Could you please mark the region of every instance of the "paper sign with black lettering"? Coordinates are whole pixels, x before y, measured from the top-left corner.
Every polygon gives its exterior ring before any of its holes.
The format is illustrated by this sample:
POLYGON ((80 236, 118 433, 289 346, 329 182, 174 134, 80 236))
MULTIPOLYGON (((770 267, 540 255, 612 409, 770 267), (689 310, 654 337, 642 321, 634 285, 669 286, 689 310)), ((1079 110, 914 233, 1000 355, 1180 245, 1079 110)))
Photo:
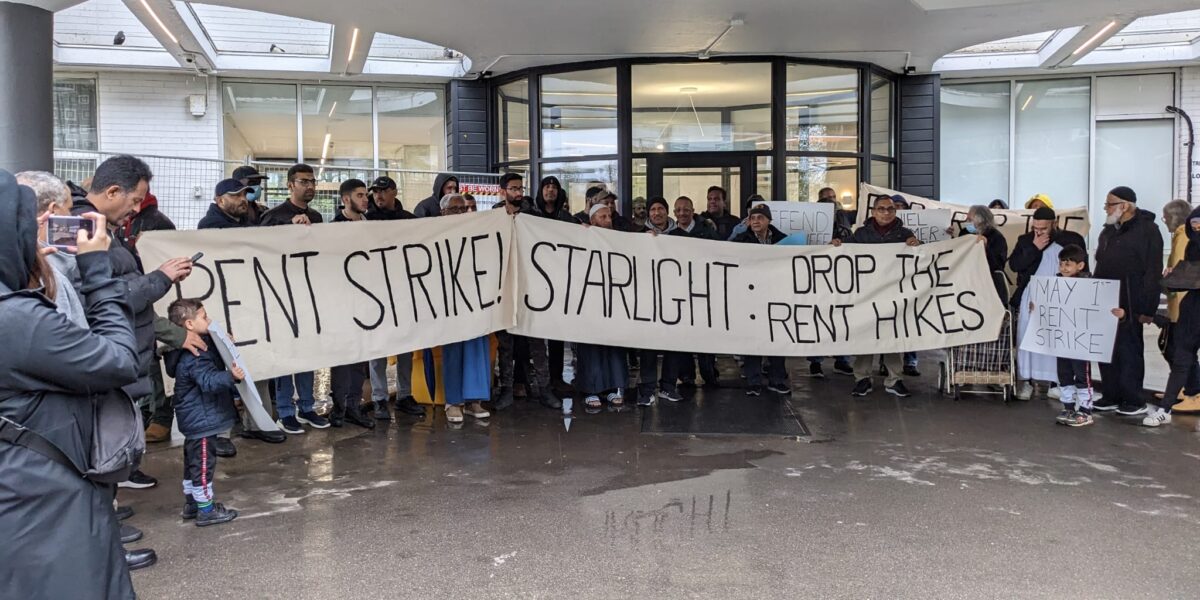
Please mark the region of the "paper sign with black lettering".
POLYGON ((1110 362, 1119 320, 1111 312, 1118 307, 1120 286, 1118 280, 1033 276, 1028 287, 1030 304, 1022 308, 1031 313, 1020 350, 1059 357, 1104 363, 1110 362))
MULTIPOLYGON (((951 221, 957 235, 958 225, 966 221, 969 205, 942 202, 860 182, 858 205, 859 223, 865 222, 866 218, 870 216, 870 198, 879 195, 902 195, 914 209, 934 210, 939 209, 947 209, 952 211, 951 221)), ((1010 251, 1015 247, 1018 237, 1030 231, 1033 210, 992 209, 998 229, 1005 237, 1010 251)), ((1076 207, 1056 210, 1058 228, 1079 233, 1084 239, 1088 239, 1090 226, 1086 207, 1076 207)))
POLYGON ((952 237, 950 232, 952 221, 953 211, 945 209, 927 209, 923 210, 905 210, 897 211, 897 217, 905 227, 911 230, 921 243, 928 243, 947 240, 952 237))
POLYGON ((236 337, 238 349, 257 377, 266 378, 408 352, 468 339, 512 326, 514 305, 505 282, 511 253, 512 219, 504 210, 403 221, 372 221, 193 231, 147 232, 138 242, 143 264, 158 265, 170 258, 205 253, 188 278, 156 305, 157 314, 164 315, 170 302, 179 296, 202 299, 209 313, 223 322, 236 337))
POLYGON ((741 244, 618 232, 594 227, 585 229, 547 219, 517 217, 513 269, 518 278, 516 334, 613 346, 707 353, 776 356, 847 355, 934 349, 996 339, 1004 312, 988 273, 983 245, 972 237, 913 247, 897 244, 830 247, 741 244))
POLYGON ((256 427, 262 431, 280 431, 278 426, 266 410, 260 397, 250 370, 241 356, 234 341, 230 338, 219 321, 212 320, 209 329, 217 350, 227 368, 231 368, 235 363, 243 369, 244 379, 236 384, 239 396, 243 405, 250 415, 256 427))
POLYGON ((834 227, 834 219, 835 205, 826 203, 775 201, 765 202, 771 210, 772 216, 772 225, 785 234, 801 232, 807 234, 807 245, 827 245, 831 243, 834 227))

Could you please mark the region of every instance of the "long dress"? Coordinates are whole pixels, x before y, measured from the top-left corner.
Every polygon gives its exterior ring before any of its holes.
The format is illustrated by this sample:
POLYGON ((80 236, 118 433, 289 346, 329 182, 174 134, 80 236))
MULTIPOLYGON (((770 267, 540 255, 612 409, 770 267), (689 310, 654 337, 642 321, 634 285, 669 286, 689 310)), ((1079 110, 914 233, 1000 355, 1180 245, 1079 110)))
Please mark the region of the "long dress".
MULTIPOLYGON (((1018 371, 1019 379, 1058 382, 1057 368, 1057 357, 1020 350, 1018 350, 1018 371)), ((1043 252, 1042 258, 1035 275, 1051 277, 1057 275, 1059 263, 1058 257, 1063 247, 1056 243, 1052 243, 1043 252)), ((1028 307, 1032 284, 1024 289, 1019 307, 1018 336, 1017 346, 1019 349, 1026 334, 1026 330, 1030 320, 1030 314, 1028 307)))
POLYGON ((460 342, 444 345, 442 349, 443 383, 446 405, 461 405, 469 402, 486 401, 490 399, 490 380, 491 370, 489 336, 483 336, 460 342))
POLYGON ((620 348, 590 344, 576 343, 575 347, 576 365, 576 374, 573 384, 576 390, 585 394, 597 394, 618 388, 625 388, 628 384, 627 350, 620 348))

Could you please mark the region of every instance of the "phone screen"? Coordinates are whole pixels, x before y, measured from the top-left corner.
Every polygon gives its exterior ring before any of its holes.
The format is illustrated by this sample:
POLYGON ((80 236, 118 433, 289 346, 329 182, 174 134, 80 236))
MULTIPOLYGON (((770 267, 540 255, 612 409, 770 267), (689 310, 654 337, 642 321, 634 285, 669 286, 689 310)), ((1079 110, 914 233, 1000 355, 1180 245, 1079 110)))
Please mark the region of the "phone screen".
POLYGON ((47 243, 56 248, 66 250, 76 246, 78 241, 78 231, 82 228, 90 233, 94 232, 94 225, 93 221, 80 217, 60 216, 50 216, 47 225, 47 243))

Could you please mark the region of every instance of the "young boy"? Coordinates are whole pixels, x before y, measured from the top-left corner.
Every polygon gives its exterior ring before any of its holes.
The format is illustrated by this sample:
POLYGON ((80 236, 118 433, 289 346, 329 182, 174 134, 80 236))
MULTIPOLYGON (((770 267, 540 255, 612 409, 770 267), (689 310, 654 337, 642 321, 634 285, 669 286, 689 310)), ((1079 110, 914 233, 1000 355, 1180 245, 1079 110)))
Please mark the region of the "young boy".
POLYGON ((244 380, 244 372, 236 363, 227 371, 209 334, 210 320, 202 304, 196 299, 178 299, 168 307, 168 317, 171 322, 204 339, 209 349, 196 356, 185 350, 176 350, 166 356, 167 373, 175 379, 175 410, 179 430, 185 436, 183 489, 186 504, 180 516, 185 520, 194 519, 199 527, 229 522, 238 516, 238 512, 213 501, 213 481, 217 459, 214 448, 215 436, 230 429, 238 419, 234 403, 235 383, 244 380))
MULTIPOLYGON (((1090 374, 1090 362, 1083 360, 1058 357, 1057 361, 1058 381, 1060 387, 1063 410, 1056 418, 1056 423, 1073 427, 1079 427, 1093 424, 1093 396, 1090 374)), ((1072 244, 1063 248, 1059 255, 1059 277, 1091 278, 1091 274, 1087 269, 1087 253, 1082 247, 1072 244)), ((1123 318, 1125 312, 1117 307, 1112 313, 1119 318, 1123 318)))

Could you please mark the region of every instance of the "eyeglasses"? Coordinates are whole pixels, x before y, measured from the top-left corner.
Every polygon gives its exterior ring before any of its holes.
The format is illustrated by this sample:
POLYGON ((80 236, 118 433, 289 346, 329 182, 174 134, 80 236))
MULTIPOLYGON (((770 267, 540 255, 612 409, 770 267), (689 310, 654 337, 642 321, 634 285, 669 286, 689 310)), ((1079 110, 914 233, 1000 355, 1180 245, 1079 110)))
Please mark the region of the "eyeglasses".
POLYGON ((505 188, 505 189, 512 192, 524 192, 526 188, 523 186, 509 186, 505 188))
POLYGON ((890 213, 894 213, 897 209, 894 207, 875 207, 874 210, 881 212, 890 213))
POLYGON ((312 186, 316 185, 317 181, 316 179, 296 179, 292 182, 300 186, 312 186))

